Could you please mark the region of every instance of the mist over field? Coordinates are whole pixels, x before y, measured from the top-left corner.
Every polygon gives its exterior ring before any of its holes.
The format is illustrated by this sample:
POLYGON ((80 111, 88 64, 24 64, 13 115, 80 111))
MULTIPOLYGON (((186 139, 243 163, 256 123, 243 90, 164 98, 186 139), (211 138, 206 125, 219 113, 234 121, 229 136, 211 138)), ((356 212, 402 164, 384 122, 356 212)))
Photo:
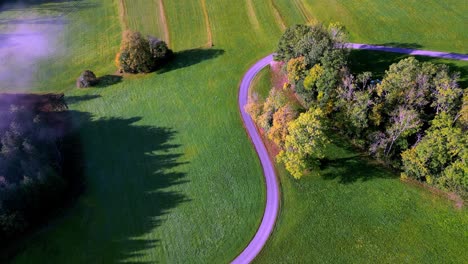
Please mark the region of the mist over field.
POLYGON ((34 82, 36 72, 40 66, 40 62, 44 60, 63 53, 65 48, 59 41, 60 36, 64 29, 65 21, 59 17, 46 17, 33 13, 14 12, 8 10, 4 11, 0 9, 0 12, 8 12, 13 13, 6 18, 0 18, 0 89, 8 91, 26 91, 30 89, 34 82))

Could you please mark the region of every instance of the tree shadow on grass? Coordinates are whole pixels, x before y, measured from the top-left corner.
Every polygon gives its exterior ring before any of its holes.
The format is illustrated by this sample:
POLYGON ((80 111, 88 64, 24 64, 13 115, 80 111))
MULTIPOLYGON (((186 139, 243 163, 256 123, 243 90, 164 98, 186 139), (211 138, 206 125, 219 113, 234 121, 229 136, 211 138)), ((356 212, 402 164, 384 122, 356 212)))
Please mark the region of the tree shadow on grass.
POLYGON ((87 94, 86 95, 76 96, 65 96, 65 100, 68 105, 71 105, 79 103, 85 101, 96 99, 101 97, 101 95, 87 94))
POLYGON ((338 179, 339 183, 348 184, 358 181, 366 181, 378 178, 395 178, 399 176, 394 172, 380 164, 363 152, 352 146, 347 139, 337 134, 333 134, 329 133, 329 137, 332 141, 326 152, 328 154, 326 158, 320 161, 320 167, 321 175, 324 179, 331 180, 338 179))
POLYGON ((360 73, 366 71, 372 71, 374 78, 382 79, 391 64, 396 63, 404 58, 413 57, 422 62, 430 62, 436 64, 445 64, 450 67, 451 71, 460 72, 461 76, 459 83, 462 87, 468 86, 468 64, 461 66, 454 63, 450 60, 423 56, 412 56, 412 55, 378 51, 360 50, 351 50, 349 58, 351 71, 354 73, 360 73))
POLYGON ((377 165, 377 163, 372 161, 364 155, 357 155, 351 157, 334 159, 332 160, 322 160, 320 168, 322 177, 325 179, 330 180, 338 179, 341 184, 349 184, 358 181, 366 181, 378 178, 396 178, 399 176, 382 166, 377 165))
POLYGON ((74 208, 69 209, 63 217, 51 223, 49 228, 33 236, 24 246, 19 255, 25 259, 34 260, 47 258, 47 263, 134 263, 145 250, 153 250, 162 243, 161 237, 148 236, 163 223, 163 219, 181 204, 190 201, 186 195, 175 190, 175 186, 187 183, 186 175, 181 168, 186 162, 179 161, 182 155, 177 150, 180 146, 172 143, 177 133, 171 128, 136 125, 142 118, 122 118, 114 117, 97 119, 88 113, 72 111, 72 119, 83 143, 85 182, 85 190, 74 208))
POLYGON ((226 52, 221 49, 192 49, 190 50, 186 50, 174 53, 174 58, 166 65, 162 68, 157 71, 159 73, 164 73, 183 68, 192 66, 207 60, 213 59, 222 55, 226 52))
POLYGON ((103 75, 105 76, 98 77, 98 82, 95 86, 95 87, 102 88, 114 85, 115 84, 119 83, 122 81, 123 77, 118 75, 103 75))
POLYGON ((396 47, 412 49, 421 49, 422 47, 420 44, 416 43, 408 43, 392 42, 388 42, 386 43, 378 44, 374 44, 379 46, 396 47))

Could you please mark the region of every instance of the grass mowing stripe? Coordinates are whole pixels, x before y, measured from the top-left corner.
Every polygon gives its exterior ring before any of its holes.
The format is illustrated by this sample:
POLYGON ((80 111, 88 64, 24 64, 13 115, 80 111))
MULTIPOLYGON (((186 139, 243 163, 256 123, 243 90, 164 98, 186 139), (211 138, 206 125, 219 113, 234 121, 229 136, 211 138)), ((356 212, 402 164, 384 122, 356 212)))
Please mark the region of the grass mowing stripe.
POLYGON ((119 0, 119 15, 121 22, 123 31, 128 29, 128 20, 127 22, 128 16, 127 11, 125 5, 125 0, 119 0))
POLYGON ((296 8, 295 0, 292 2, 289 0, 272 0, 273 2, 284 19, 287 26, 290 26, 296 24, 301 24, 306 23, 307 20, 301 12, 296 8))
POLYGON ((312 23, 315 21, 317 21, 310 13, 303 1, 304 0, 293 0, 294 4, 299 11, 305 19, 306 21, 306 23, 312 23))
POLYGON ((213 40, 211 26, 208 13, 206 6, 206 0, 200 0, 202 6, 205 23, 207 34, 207 47, 212 47, 213 45, 213 40))
POLYGON ((153 35, 161 38, 165 38, 165 34, 164 25, 161 21, 161 12, 159 0, 125 0, 125 4, 127 12, 127 18, 130 31, 131 30, 136 30, 140 31, 144 35, 153 35), (146 18, 143 21, 142 17, 146 18))
POLYGON ((167 20, 165 13, 164 1, 162 0, 158 0, 159 4, 159 19, 160 23, 159 23, 162 28, 164 36, 164 39, 167 44, 170 45, 170 35, 169 28, 167 20))
POLYGON ((466 11, 468 7, 465 1, 451 0, 439 2, 397 0, 393 1, 377 0, 365 0, 361 1, 345 0, 340 1, 334 0, 321 1, 317 0, 305 0, 313 16, 320 21, 327 22, 339 21, 345 25, 351 34, 350 41, 372 44, 390 44, 404 47, 408 46, 422 49, 464 53, 468 53, 468 32, 464 29, 467 22, 466 11))
POLYGON ((180 2, 173 1, 165 1, 165 8, 167 15, 168 24, 170 25, 169 30, 172 39, 184 39, 184 41, 171 41, 171 47, 176 51, 181 51, 189 49, 199 48, 205 46, 207 41, 207 32, 206 30, 202 7, 199 1, 192 1, 180 6, 180 2))
POLYGON ((273 14, 275 18, 275 20, 278 25, 280 30, 282 31, 286 30, 287 27, 285 21, 277 7, 274 0, 270 0, 269 3, 273 14))
POLYGON ((251 23, 254 28, 254 29, 258 30, 259 28, 259 23, 252 0, 244 0, 246 1, 246 5, 247 11, 249 15, 248 16, 251 23))

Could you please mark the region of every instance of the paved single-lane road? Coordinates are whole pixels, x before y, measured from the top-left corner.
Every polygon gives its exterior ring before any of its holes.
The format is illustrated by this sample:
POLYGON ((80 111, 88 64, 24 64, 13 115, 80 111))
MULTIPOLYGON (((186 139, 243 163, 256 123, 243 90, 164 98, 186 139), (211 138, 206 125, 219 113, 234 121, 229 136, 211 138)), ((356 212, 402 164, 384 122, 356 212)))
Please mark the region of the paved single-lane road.
POLYGON ((268 239, 274 227, 279 207, 279 188, 273 164, 270 159, 266 148, 259 134, 256 129, 254 122, 244 108, 248 101, 249 89, 254 78, 257 74, 273 60, 273 55, 269 55, 259 61, 249 69, 243 78, 240 87, 238 99, 239 108, 245 127, 256 150, 263 168, 266 185, 266 205, 262 221, 254 237, 244 250, 232 263, 237 264, 249 263, 256 257, 263 247, 268 239))

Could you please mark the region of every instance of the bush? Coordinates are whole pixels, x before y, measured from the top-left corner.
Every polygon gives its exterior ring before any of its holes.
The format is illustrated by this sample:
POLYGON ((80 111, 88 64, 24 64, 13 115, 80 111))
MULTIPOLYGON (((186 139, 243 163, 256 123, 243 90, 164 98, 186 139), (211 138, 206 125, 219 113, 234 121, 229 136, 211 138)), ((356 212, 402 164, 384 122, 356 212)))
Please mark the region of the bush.
POLYGON ((168 48, 167 44, 163 41, 157 38, 150 36, 148 36, 148 40, 150 48, 150 51, 154 60, 154 64, 153 68, 156 69, 163 65, 169 59, 173 56, 173 54, 172 50, 168 48))
POLYGON ((80 76, 77 80, 76 83, 77 88, 82 88, 94 86, 96 83, 97 85, 98 80, 96 76, 93 72, 89 70, 85 70, 80 76))

